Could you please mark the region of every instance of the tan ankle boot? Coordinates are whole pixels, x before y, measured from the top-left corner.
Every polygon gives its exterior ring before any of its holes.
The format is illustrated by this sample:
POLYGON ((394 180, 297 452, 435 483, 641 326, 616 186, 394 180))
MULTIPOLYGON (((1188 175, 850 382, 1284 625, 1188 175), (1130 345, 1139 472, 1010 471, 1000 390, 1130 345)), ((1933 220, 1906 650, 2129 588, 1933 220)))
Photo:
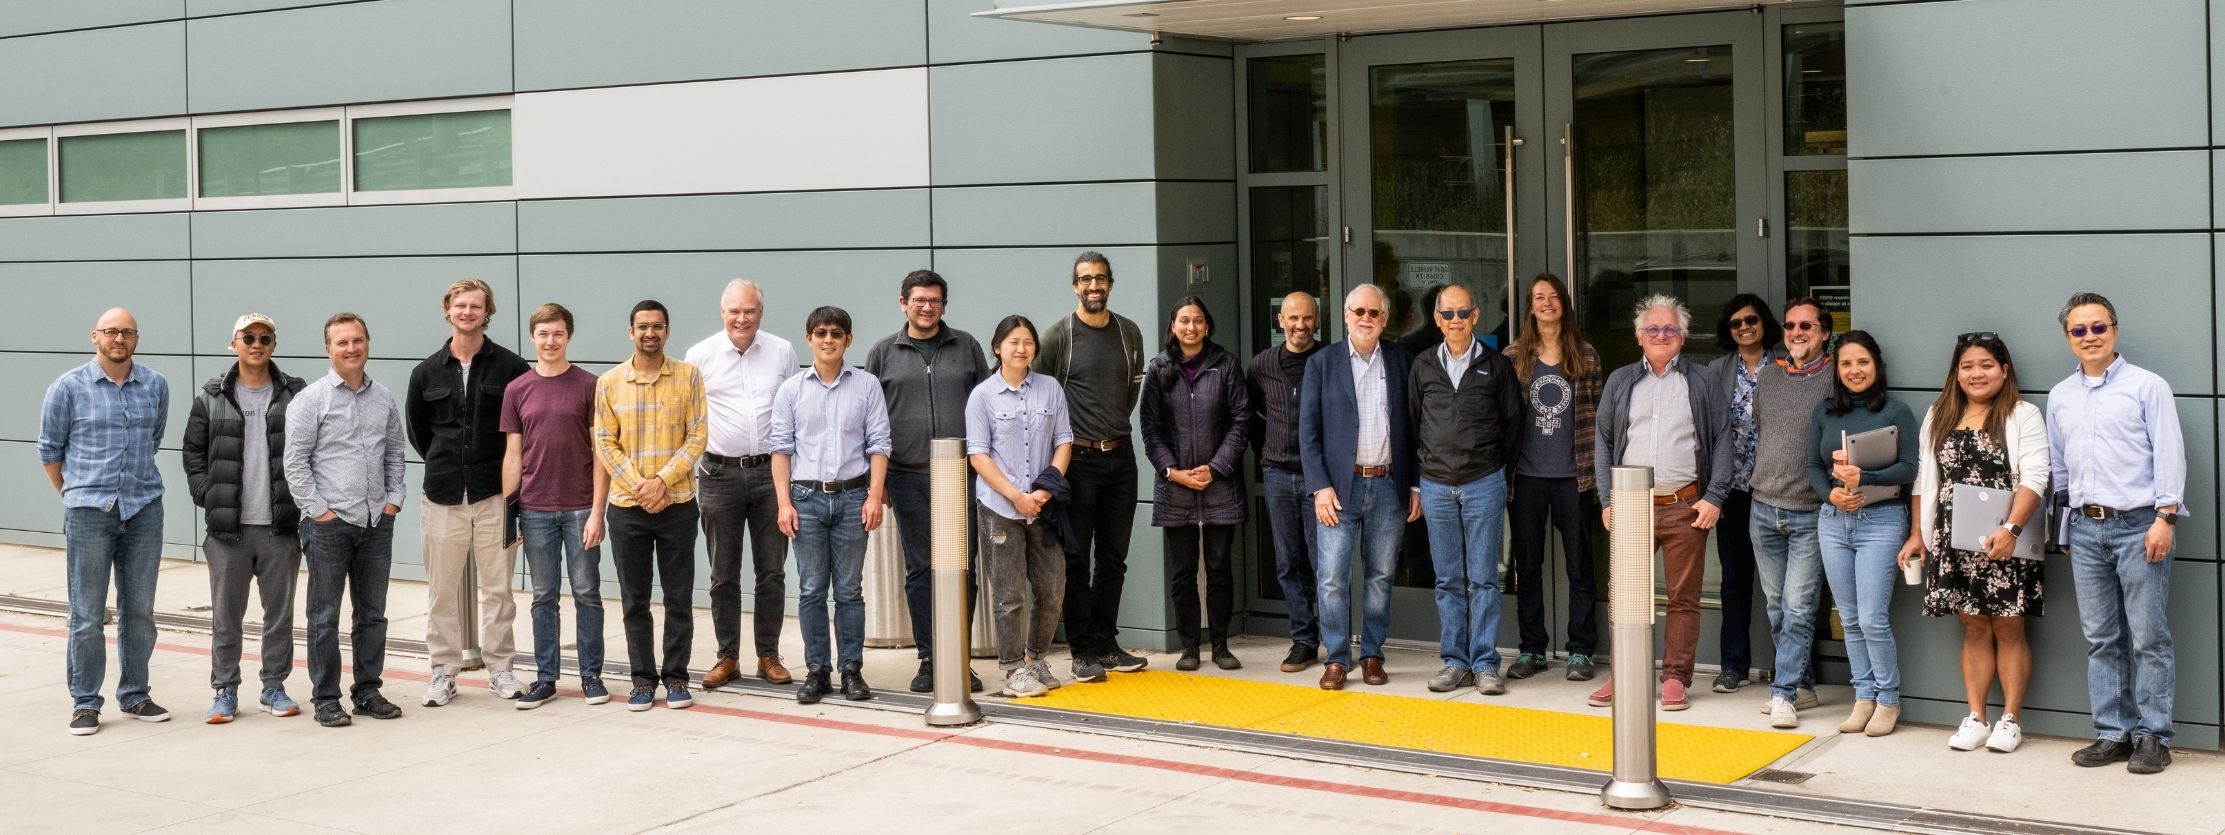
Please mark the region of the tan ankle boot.
POLYGON ((1898 705, 1879 705, 1869 720, 1865 729, 1866 735, 1873 737, 1885 736, 1893 732, 1896 728, 1901 709, 1898 705))
POLYGON ((1855 702, 1849 717, 1838 727, 1839 733, 1854 733, 1864 731, 1872 720, 1873 712, 1877 707, 1876 702, 1871 700, 1861 700, 1855 702))

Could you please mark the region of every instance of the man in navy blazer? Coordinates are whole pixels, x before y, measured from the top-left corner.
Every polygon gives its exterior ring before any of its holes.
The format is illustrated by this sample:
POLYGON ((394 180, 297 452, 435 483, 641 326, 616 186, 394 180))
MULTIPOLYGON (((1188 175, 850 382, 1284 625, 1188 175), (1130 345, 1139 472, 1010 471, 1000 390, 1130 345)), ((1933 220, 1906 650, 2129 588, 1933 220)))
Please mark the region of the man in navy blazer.
POLYGON ((1299 441, 1305 489, 1314 496, 1318 548, 1314 556, 1319 599, 1317 605, 1321 646, 1328 653, 1319 686, 1328 690, 1342 689, 1351 663, 1349 570, 1355 555, 1364 555, 1365 579, 1360 660, 1364 682, 1374 686, 1388 682, 1381 655, 1389 624, 1390 577, 1400 550, 1406 524, 1420 517, 1414 450, 1406 391, 1412 356, 1400 347, 1380 340, 1390 301, 1382 288, 1364 283, 1346 295, 1344 317, 1348 339, 1326 347, 1308 360, 1300 396, 1299 441))

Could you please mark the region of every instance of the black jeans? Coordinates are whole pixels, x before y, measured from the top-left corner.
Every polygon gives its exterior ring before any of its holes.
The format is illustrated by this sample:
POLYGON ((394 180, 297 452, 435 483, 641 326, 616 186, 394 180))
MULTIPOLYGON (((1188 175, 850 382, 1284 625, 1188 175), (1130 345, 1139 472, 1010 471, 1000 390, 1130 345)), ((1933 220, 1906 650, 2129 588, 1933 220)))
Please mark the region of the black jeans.
POLYGON ((309 576, 306 596, 308 647, 308 668, 312 684, 312 703, 319 706, 339 701, 341 675, 338 636, 339 606, 343 593, 348 595, 352 611, 351 637, 354 681, 348 693, 355 705, 381 689, 388 623, 385 610, 391 564, 394 515, 381 515, 372 527, 359 527, 337 518, 321 523, 303 519, 300 531, 309 576))
POLYGON ((1720 571, 1719 599, 1721 620, 1719 652, 1722 670, 1737 672, 1743 679, 1751 668, 1751 617, 1757 570, 1750 526, 1752 494, 1745 490, 1733 490, 1728 493, 1716 531, 1720 571))
POLYGON ((1599 645, 1594 613, 1597 597, 1593 575, 1591 532, 1599 516, 1596 499, 1580 492, 1577 478, 1543 478, 1516 474, 1510 499, 1511 541, 1516 590, 1521 653, 1547 654, 1552 639, 1545 623, 1543 561, 1548 523, 1560 533, 1564 548, 1564 560, 1569 586, 1566 650, 1572 654, 1594 655, 1599 645))
POLYGON ((1231 525, 1180 525, 1165 528, 1166 571, 1178 634, 1185 649, 1196 650, 1200 645, 1200 614, 1197 574, 1201 560, 1205 571, 1205 619, 1212 644, 1216 646, 1226 643, 1233 610, 1233 577, 1230 554, 1236 527, 1231 525))
POLYGON ((787 539, 777 528, 778 503, 768 463, 750 468, 733 467, 706 459, 699 467, 697 500, 711 568, 709 594, 718 658, 738 660, 740 633, 740 571, 745 529, 755 578, 753 597, 755 655, 777 656, 785 612, 787 539))
POLYGON ((684 685, 687 680, 693 633, 692 587, 695 569, 694 551, 699 509, 693 501, 674 504, 659 513, 649 513, 638 508, 611 505, 606 512, 607 537, 611 545, 620 585, 622 618, 626 634, 629 668, 634 685, 684 685), (654 623, 650 613, 651 583, 661 579, 664 622, 663 663, 659 665, 654 623))
POLYGON ((1069 507, 1069 521, 1080 543, 1080 553, 1068 553, 1063 606, 1067 641, 1076 655, 1100 656, 1118 649, 1117 621, 1133 522, 1136 511, 1138 473, 1134 450, 1125 445, 1109 452, 1074 450, 1067 475, 1073 494, 1069 507))
MULTIPOLYGON (((905 565, 905 593, 918 659, 927 660, 932 654, 934 630, 932 548, 933 527, 930 473, 891 469, 886 472, 886 490, 899 530, 905 565)), ((975 601, 979 583, 981 544, 978 530, 968 540, 970 550, 966 601, 975 601)), ((956 520, 957 524, 968 524, 979 506, 972 500, 972 483, 969 478, 966 520, 956 520)), ((969 609, 966 620, 969 627, 977 612, 969 609)))

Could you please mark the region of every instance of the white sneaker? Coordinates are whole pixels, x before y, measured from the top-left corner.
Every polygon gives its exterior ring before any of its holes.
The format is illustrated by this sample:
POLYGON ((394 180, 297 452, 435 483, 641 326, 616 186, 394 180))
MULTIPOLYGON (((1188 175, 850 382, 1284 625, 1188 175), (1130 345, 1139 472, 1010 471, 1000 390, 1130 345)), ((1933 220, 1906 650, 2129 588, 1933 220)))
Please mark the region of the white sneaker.
POLYGON ((1961 722, 1957 731, 1949 738, 1948 745, 1951 749, 1959 751, 1973 751, 1985 740, 1988 730, 1988 725, 1980 714, 1973 713, 1966 716, 1961 722))
POLYGON ((445 668, 436 668, 422 696, 421 703, 426 707, 442 706, 447 704, 456 696, 455 679, 445 668))
POLYGON ((498 698, 507 699, 515 699, 519 697, 523 689, 522 685, 510 670, 501 670, 491 674, 488 690, 498 698))
POLYGON ((1038 680, 1030 667, 1026 665, 1006 673, 1004 693, 1008 696, 1017 698, 1045 696, 1048 692, 1048 687, 1038 680))
POLYGON ((1799 724, 1799 719, 1793 701, 1779 697, 1773 697, 1770 703, 1770 722, 1773 727, 1783 729, 1797 728, 1799 724))
POLYGON ((1986 741, 1986 748, 1991 751, 2002 753, 2011 753, 2020 746, 2022 739, 2020 726, 2011 715, 2004 715, 1994 726, 1991 734, 1986 741))

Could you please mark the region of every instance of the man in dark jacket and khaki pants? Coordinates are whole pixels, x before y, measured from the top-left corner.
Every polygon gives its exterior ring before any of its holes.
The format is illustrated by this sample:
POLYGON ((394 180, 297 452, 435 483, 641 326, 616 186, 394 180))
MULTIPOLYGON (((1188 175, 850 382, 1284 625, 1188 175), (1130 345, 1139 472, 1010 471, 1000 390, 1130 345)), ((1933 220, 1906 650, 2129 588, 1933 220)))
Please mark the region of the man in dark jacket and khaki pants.
POLYGON ((194 398, 183 442, 183 461, 193 502, 206 510, 204 554, 208 562, 212 601, 211 685, 215 692, 206 722, 224 724, 236 718, 243 622, 251 582, 260 588, 262 633, 259 708, 276 716, 296 716, 299 707, 283 690, 293 659, 293 598, 302 556, 298 535, 300 516, 282 472, 286 406, 305 382, 280 371, 271 360, 276 342, 274 321, 260 313, 249 313, 236 320, 229 346, 238 359, 232 368, 208 380, 194 398))

